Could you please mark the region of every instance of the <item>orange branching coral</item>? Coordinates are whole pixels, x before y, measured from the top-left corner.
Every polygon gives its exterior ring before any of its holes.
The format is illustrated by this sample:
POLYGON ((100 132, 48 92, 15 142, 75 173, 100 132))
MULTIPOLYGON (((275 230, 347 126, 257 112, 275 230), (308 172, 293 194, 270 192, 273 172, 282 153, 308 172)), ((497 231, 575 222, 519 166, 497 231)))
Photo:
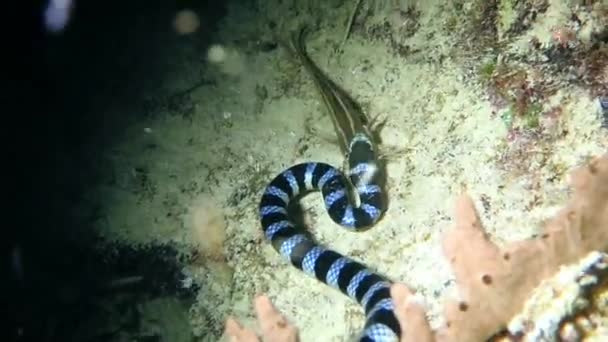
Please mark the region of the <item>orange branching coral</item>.
MULTIPOLYGON (((519 312, 535 287, 558 271, 559 266, 575 262, 590 251, 608 251, 608 155, 592 160, 588 165, 577 170, 572 175, 572 185, 574 192, 568 205, 546 223, 539 238, 511 243, 501 248, 489 240, 482 226, 478 215, 470 198, 465 196, 459 199, 456 206, 456 225, 444 235, 443 244, 444 252, 453 269, 459 292, 459 299, 447 301, 445 309, 446 325, 435 332, 435 339, 443 341, 474 341, 485 340, 505 328, 510 319, 519 312)), ((416 326, 410 323, 406 341, 428 340, 430 332, 428 323, 420 321, 420 310, 412 309, 412 318, 404 320, 422 322, 416 326)))
MULTIPOLYGON (((298 342, 299 340, 297 328, 293 324, 289 323, 285 317, 276 309, 267 296, 262 295, 255 298, 255 304, 256 314, 260 324, 261 334, 264 342, 298 342)), ((225 334, 230 337, 231 341, 236 342, 260 342, 259 338, 251 329, 245 328, 233 318, 228 318, 225 328, 225 334)))

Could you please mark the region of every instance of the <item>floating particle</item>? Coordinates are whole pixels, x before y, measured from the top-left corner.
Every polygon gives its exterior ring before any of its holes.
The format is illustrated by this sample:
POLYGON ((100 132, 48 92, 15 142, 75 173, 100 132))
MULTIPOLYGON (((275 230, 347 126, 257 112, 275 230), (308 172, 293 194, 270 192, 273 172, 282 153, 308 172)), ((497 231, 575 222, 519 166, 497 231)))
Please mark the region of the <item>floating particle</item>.
POLYGON ((69 22, 72 10, 74 5, 72 0, 49 0, 47 5, 44 10, 44 25, 49 32, 57 33, 63 31, 69 22))
POLYGON ((181 35, 189 34, 197 31, 200 25, 199 17, 194 11, 190 10, 182 10, 177 13, 176 14, 174 19, 173 26, 176 32, 181 35))

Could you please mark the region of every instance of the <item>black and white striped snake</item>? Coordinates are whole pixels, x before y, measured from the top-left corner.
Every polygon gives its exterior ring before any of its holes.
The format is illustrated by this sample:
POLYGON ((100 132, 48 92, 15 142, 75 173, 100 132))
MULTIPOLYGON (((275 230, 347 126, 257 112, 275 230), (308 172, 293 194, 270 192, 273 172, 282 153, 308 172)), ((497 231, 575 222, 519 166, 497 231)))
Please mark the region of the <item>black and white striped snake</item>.
POLYGON ((398 341, 401 331, 394 312, 394 304, 390 295, 390 281, 372 271, 362 264, 316 243, 304 228, 295 223, 289 212, 290 204, 306 193, 312 191, 321 191, 326 209, 333 221, 348 229, 359 230, 374 225, 382 216, 386 209, 386 200, 383 188, 384 174, 379 166, 377 153, 368 122, 358 106, 344 91, 323 74, 308 57, 304 47, 303 30, 292 38, 290 49, 300 60, 312 76, 329 110, 348 161, 347 175, 329 164, 312 162, 297 164, 283 171, 272 180, 265 189, 260 203, 259 214, 265 237, 281 255, 299 269, 356 300, 365 309, 366 323, 359 340, 379 342, 398 341))

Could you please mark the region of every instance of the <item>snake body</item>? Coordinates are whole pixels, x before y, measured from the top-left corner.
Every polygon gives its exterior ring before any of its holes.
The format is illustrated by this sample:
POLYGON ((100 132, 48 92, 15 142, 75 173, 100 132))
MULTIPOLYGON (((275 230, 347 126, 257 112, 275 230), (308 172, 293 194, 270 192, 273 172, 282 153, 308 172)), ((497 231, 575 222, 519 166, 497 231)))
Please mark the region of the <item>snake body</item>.
POLYGON ((376 148, 365 117, 353 100, 321 71, 307 56, 303 42, 303 30, 291 40, 291 51, 298 57, 312 76, 329 110, 343 148, 346 153, 348 164, 346 174, 329 164, 317 162, 302 163, 290 167, 279 174, 266 186, 259 207, 259 214, 265 237, 279 254, 297 268, 356 300, 365 310, 366 323, 358 341, 380 342, 397 341, 401 331, 394 312, 394 304, 390 295, 390 281, 360 263, 316 243, 304 227, 297 224, 290 214, 290 204, 308 192, 321 191, 327 212, 334 222, 348 229, 356 231, 372 226, 381 218, 386 209, 386 202, 383 187, 384 175, 378 165, 376 148))

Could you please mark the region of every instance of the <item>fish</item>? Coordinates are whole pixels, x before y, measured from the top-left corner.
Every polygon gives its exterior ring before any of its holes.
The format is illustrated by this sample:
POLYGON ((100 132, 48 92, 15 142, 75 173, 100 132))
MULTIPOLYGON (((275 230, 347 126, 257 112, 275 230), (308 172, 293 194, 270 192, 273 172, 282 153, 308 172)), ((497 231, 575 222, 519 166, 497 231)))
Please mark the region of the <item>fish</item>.
POLYGON ((346 157, 351 167, 363 162, 376 165, 377 159, 377 142, 374 135, 371 122, 357 102, 340 86, 329 77, 308 55, 305 44, 307 29, 303 27, 292 33, 288 47, 293 56, 297 58, 311 77, 318 91, 329 114, 338 138, 339 147, 346 157))

